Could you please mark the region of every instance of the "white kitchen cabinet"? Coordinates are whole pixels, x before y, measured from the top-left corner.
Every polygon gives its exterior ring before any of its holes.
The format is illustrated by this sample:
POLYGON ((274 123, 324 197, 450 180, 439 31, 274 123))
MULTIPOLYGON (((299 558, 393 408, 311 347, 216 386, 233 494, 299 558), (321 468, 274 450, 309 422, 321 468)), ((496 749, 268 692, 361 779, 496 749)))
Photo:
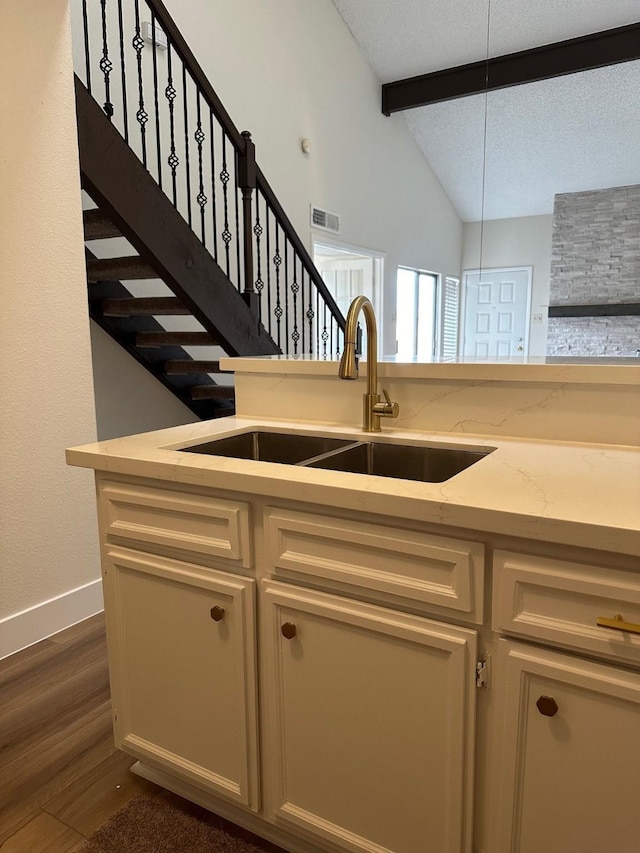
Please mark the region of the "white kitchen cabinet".
POLYGON ((504 540, 457 528, 433 527, 363 512, 346 514, 314 505, 149 481, 110 474, 98 478, 106 612, 117 746, 140 759, 135 771, 297 853, 598 853, 612 845, 618 853, 635 853, 640 832, 640 810, 633 809, 640 785, 640 645, 633 633, 599 627, 602 620, 639 621, 637 573, 615 556, 589 553, 521 541, 522 551, 501 549, 504 540), (488 662, 488 690, 475 687, 479 644, 488 662))
POLYGON ((627 853, 639 850, 640 818, 637 802, 640 781, 640 647, 633 623, 640 617, 638 573, 613 568, 604 553, 597 565, 497 549, 493 556, 493 627, 496 632, 514 636, 517 641, 499 639, 494 688, 496 702, 494 778, 497 792, 493 837, 486 853, 597 853, 605 848, 627 853), (603 627, 603 623, 619 626, 618 631, 603 627))
POLYGON ((476 632, 393 610, 270 580, 263 580, 262 617, 264 635, 263 674, 265 726, 263 749, 267 778, 265 796, 268 817, 279 824, 307 832, 344 850, 398 853, 460 853, 471 850, 472 814, 472 780, 474 760, 476 632))
POLYGON ((105 601, 116 746, 205 790, 217 793, 252 810, 258 809, 255 650, 255 580, 151 554, 107 545, 103 562, 105 601))
POLYGON ((640 811, 637 800, 640 789, 640 673, 521 643, 499 640, 495 683, 498 696, 497 728, 500 733, 499 757, 494 770, 498 785, 498 804, 490 853, 597 853, 609 849, 622 853, 637 853, 640 842, 640 811))

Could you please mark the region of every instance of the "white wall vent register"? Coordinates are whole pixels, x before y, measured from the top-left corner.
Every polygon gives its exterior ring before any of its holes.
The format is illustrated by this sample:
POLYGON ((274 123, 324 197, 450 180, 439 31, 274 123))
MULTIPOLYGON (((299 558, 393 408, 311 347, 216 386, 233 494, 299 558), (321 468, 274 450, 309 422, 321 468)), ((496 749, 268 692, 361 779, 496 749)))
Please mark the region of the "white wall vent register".
POLYGON ((322 209, 315 206, 311 205, 310 224, 314 228, 338 234, 340 230, 340 219, 339 215, 322 209))

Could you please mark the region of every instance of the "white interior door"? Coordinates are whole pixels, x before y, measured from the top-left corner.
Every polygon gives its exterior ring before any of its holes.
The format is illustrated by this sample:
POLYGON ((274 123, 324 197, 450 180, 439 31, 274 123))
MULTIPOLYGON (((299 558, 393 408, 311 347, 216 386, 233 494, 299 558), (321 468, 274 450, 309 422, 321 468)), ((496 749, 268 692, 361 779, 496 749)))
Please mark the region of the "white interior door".
POLYGON ((528 354, 529 317, 532 267, 467 270, 463 273, 464 313, 464 332, 463 355, 479 359, 499 357, 523 356, 528 354))

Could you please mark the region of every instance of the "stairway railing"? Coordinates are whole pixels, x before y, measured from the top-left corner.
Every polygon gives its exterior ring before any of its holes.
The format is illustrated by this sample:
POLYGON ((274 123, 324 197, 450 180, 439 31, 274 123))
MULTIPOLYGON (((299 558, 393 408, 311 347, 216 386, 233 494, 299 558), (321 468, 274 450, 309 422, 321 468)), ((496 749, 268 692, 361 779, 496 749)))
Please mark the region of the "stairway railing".
POLYGON ((161 0, 77 0, 77 18, 74 11, 74 44, 76 72, 105 113, 250 306, 283 353, 329 357, 339 354, 343 345, 345 320, 307 251, 258 165, 250 133, 238 131, 161 0))

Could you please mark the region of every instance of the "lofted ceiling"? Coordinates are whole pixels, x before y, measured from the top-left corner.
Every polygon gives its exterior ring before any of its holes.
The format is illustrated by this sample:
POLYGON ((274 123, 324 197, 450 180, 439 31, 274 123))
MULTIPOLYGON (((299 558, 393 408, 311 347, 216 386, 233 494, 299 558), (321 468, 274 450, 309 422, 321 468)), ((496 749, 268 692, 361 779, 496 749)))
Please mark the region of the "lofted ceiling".
MULTIPOLYGON (((640 61, 635 61, 430 105, 400 113, 464 222, 552 213, 554 194, 640 183, 640 61)), ((633 23, 640 21, 640 0, 487 0, 332 0, 378 76, 381 84, 633 23)))

